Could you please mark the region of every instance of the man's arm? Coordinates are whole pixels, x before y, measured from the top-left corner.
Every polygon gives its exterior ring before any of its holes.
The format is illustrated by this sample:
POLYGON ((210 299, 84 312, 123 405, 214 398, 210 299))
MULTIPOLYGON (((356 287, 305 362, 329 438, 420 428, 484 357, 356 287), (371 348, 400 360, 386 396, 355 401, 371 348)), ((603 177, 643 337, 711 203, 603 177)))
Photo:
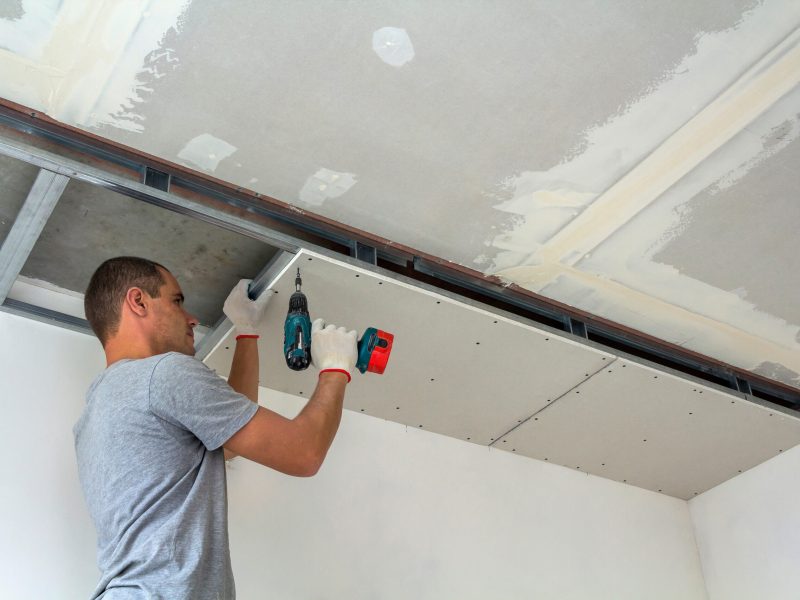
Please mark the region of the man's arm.
MULTIPOLYGON (((259 361, 257 340, 261 322, 267 305, 272 295, 271 290, 266 290, 255 301, 249 298, 249 288, 250 280, 240 280, 233 289, 224 303, 223 310, 234 325, 235 332, 237 336, 234 355, 227 383, 236 391, 247 397, 254 403, 258 404, 259 361)), ((237 455, 229 449, 224 449, 225 460, 233 458, 237 455)))
POLYGON ((260 406, 253 418, 223 445, 226 450, 287 474, 299 476, 312 476, 318 471, 325 458, 337 431, 341 418, 345 388, 349 381, 357 360, 356 332, 332 325, 325 327, 322 319, 316 319, 311 329, 312 362, 320 371, 317 387, 308 403, 294 419, 289 419, 260 406))
POLYGON ((224 444, 225 451, 239 455, 284 473, 296 476, 312 476, 318 471, 326 456, 338 429, 342 413, 344 393, 349 377, 344 373, 328 371, 320 373, 316 389, 308 403, 294 419, 289 419, 260 406, 252 419, 224 444))
MULTIPOLYGON (((325 327, 322 319, 316 319, 311 327, 312 362, 320 371, 317 387, 306 405, 293 420, 260 406, 252 418, 223 445, 226 460, 239 455, 287 474, 299 476, 311 476, 317 472, 325 458, 338 429, 341 418, 345 388, 354 369, 357 358, 356 332, 332 325, 325 327)), ((257 403, 259 367, 257 333, 270 294, 268 290, 256 301, 250 300, 247 294, 249 281, 244 280, 239 282, 225 302, 224 311, 234 324, 237 333, 254 337, 238 337, 228 382, 233 389, 257 403)))

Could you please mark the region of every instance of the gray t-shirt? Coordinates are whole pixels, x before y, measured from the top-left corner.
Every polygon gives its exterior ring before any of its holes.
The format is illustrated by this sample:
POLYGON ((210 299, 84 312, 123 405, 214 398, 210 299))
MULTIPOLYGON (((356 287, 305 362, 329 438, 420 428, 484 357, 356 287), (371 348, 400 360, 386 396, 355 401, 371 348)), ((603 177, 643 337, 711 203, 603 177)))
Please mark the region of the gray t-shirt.
POLYGON ((102 576, 92 598, 115 599, 233 599, 235 594, 228 542, 226 478, 222 445, 254 416, 258 406, 234 390, 201 362, 183 354, 169 353, 138 360, 121 360, 105 370, 88 389, 86 407, 73 429, 80 481, 97 532, 98 564, 102 576))

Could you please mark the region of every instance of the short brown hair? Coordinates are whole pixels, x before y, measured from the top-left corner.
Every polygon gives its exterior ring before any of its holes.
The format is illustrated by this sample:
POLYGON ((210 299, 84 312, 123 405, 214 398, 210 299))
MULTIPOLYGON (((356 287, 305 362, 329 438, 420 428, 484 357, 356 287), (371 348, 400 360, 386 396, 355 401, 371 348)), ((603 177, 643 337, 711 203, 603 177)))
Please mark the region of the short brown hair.
POLYGON ((158 268, 168 271, 165 267, 147 259, 126 256, 108 259, 100 265, 92 276, 84 297, 84 306, 86 317, 94 332, 104 346, 109 338, 116 332, 119 325, 123 300, 128 290, 133 287, 140 288, 152 297, 160 297, 160 287, 166 282, 158 268))

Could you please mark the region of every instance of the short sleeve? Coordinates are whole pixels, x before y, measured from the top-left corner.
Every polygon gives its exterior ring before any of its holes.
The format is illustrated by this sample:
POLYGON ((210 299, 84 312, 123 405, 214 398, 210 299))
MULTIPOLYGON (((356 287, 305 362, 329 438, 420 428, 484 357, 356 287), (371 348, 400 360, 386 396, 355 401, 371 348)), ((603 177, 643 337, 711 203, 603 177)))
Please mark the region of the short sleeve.
POLYGON ((232 389, 227 383, 201 362, 189 356, 178 353, 168 353, 156 364, 151 375, 149 395, 150 410, 157 416, 178 427, 190 431, 211 451, 218 449, 246 424, 250 421, 258 409, 258 405, 232 389))

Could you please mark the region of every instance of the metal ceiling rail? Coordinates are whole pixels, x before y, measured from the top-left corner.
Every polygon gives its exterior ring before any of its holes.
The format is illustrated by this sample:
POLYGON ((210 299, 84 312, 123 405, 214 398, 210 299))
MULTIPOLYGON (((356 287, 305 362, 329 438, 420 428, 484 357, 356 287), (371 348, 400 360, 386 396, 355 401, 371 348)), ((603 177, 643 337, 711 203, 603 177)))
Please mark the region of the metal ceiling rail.
MULTIPOLYGON (((253 279, 249 289, 249 296, 253 299, 257 299, 290 263, 294 257, 294 253, 283 251, 278 251, 257 276, 253 279)), ((224 314, 211 330, 203 337, 195 347, 195 357, 200 360, 205 360, 208 356, 221 342, 234 326, 224 314)))
POLYGON ((54 325, 91 336, 94 335, 89 324, 86 320, 63 313, 10 298, 7 298, 4 303, 0 306, 0 311, 15 315, 33 319, 47 324, 54 325))
POLYGON ((88 165, 82 164, 36 148, 0 138, 0 153, 72 179, 78 180, 110 190, 223 228, 255 239, 284 250, 296 251, 302 242, 297 239, 259 225, 240 217, 232 215, 192 200, 188 200, 181 197, 88 165))
POLYGON ((16 280, 55 206, 69 181, 67 177, 42 169, 39 173, 29 193, 0 249, 0 306, 5 301, 12 286, 16 280))
MULTIPOLYGON (((56 122, 34 111, 22 112, 21 107, 0 99, 0 154, 12 157, 65 177, 77 179, 256 239, 290 253, 306 248, 320 254, 396 277, 400 276, 413 284, 433 289, 451 296, 464 296, 515 315, 568 333, 622 353, 626 353, 795 410, 800 410, 800 390, 675 345, 543 297, 517 286, 302 210, 279 201, 220 181, 56 122), (79 156, 84 163, 65 156, 79 156)), ((209 348, 216 335, 216 327, 208 341, 209 348)))

